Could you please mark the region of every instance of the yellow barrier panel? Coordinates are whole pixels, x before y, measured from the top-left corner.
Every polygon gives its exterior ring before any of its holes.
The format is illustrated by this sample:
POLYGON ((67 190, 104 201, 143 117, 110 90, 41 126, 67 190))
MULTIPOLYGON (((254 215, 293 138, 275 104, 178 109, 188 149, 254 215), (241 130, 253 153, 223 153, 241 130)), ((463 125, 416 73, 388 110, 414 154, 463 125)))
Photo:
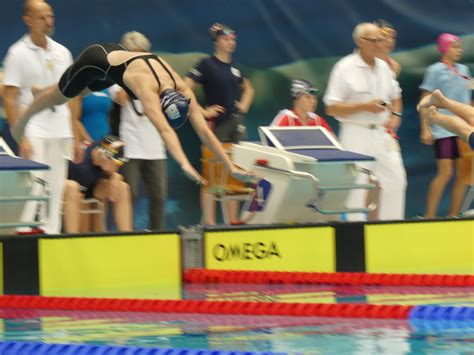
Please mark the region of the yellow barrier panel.
POLYGON ((160 235, 120 236, 112 237, 89 237, 57 239, 42 238, 39 242, 40 294, 44 296, 110 297, 129 297, 179 299, 181 294, 181 254, 178 234, 162 234, 160 235))
POLYGON ((452 221, 417 223, 377 224, 365 226, 365 240, 366 268, 367 272, 408 273, 474 273, 474 221, 452 221))
POLYGON ((205 233, 205 255, 206 267, 212 269, 243 270, 292 271, 335 272, 335 242, 334 229, 330 227, 308 227, 306 228, 293 228, 208 232, 205 233))

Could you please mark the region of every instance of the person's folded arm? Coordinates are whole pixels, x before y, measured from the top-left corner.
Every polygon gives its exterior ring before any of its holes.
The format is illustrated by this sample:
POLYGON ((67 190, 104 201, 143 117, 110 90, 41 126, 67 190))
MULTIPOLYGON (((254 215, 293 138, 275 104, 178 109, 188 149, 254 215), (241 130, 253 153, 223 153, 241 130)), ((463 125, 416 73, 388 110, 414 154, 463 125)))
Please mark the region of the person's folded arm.
MULTIPOLYGON (((184 78, 183 76, 183 81, 189 89, 190 91, 195 92, 193 91, 197 89, 198 83, 190 77, 186 76, 184 78)), ((208 118, 207 115, 206 108, 198 104, 201 112, 204 117, 204 118, 208 118)))
POLYGON ((17 86, 4 86, 4 94, 3 99, 6 118, 12 128, 15 124, 20 114, 20 109, 17 103, 17 101, 20 90, 17 86))
POLYGON ((253 101, 255 92, 253 87, 251 83, 248 79, 244 78, 242 84, 240 85, 242 92, 241 98, 239 102, 238 101, 237 106, 240 112, 244 114, 248 112, 253 101))
POLYGON ((379 100, 369 100, 371 101, 356 103, 351 103, 337 102, 327 105, 325 110, 326 114, 337 117, 344 117, 348 116, 362 112, 379 113, 387 109, 387 107, 379 100))

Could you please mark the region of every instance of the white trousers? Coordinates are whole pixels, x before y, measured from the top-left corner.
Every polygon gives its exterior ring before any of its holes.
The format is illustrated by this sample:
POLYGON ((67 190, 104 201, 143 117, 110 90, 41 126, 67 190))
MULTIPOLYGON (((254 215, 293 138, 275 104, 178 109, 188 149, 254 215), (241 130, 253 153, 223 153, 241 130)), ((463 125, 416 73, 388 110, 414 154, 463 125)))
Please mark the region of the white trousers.
MULTIPOLYGON (((65 138, 46 138, 29 137, 33 150, 33 154, 31 160, 48 165, 51 168, 47 171, 33 172, 33 176, 42 179, 47 182, 50 193, 49 218, 47 223, 41 226, 47 234, 60 234, 62 225, 61 220, 61 209, 64 187, 67 176, 68 160, 70 156, 71 149, 71 139, 65 138)), ((42 203, 35 201, 31 201, 26 204, 21 217, 22 222, 34 221, 36 215, 39 213, 42 218, 44 215, 45 211, 39 207, 42 203)), ((31 195, 39 195, 44 193, 43 187, 34 183, 31 195)))
MULTIPOLYGON (((371 170, 377 177, 381 188, 378 209, 378 220, 397 220, 404 219, 405 215, 405 198, 407 182, 405 169, 397 140, 387 133, 383 127, 379 126, 373 129, 364 126, 348 123, 341 123, 339 138, 341 144, 346 150, 375 157, 375 162, 357 164, 362 167, 371 170)), ((368 192, 365 190, 353 190, 350 194, 346 202, 346 206, 356 208, 364 207, 366 202, 368 192)), ((366 214, 348 214, 347 220, 366 220, 366 214)), ((356 183, 367 183, 367 176, 360 175, 356 183)))

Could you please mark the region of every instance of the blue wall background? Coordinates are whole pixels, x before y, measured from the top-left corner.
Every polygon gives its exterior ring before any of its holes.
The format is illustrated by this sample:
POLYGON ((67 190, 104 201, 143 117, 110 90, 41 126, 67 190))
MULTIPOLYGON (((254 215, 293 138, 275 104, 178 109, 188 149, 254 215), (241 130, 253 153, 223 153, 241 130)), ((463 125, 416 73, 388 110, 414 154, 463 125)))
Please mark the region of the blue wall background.
MULTIPOLYGON (((139 30, 150 38, 154 50, 162 55, 183 74, 201 57, 212 51, 212 45, 206 29, 214 22, 226 23, 238 31, 237 60, 242 64, 256 89, 256 98, 248 117, 249 139, 257 139, 257 126, 268 124, 278 110, 289 105, 288 85, 292 77, 304 77, 315 82, 324 91, 329 72, 335 61, 353 50, 351 34, 356 23, 383 18, 394 24, 398 32, 398 43, 394 57, 404 66, 400 79, 405 107, 403 124, 399 133, 409 182, 407 194, 407 218, 423 213, 427 186, 434 173, 434 158, 432 149, 419 143, 419 131, 418 118, 414 110, 419 94, 418 86, 426 67, 439 58, 433 42, 441 32, 450 32, 463 36, 465 53, 462 61, 474 69, 474 0, 457 0, 448 2, 440 0, 372 0, 338 0, 326 1, 292 0, 103 0, 91 1, 83 0, 51 1, 56 17, 56 40, 65 45, 76 55, 88 44, 101 41, 117 42, 125 31, 139 30)), ((173 228, 179 225, 195 224, 199 221, 198 191, 195 185, 186 180, 174 163, 170 161, 169 198, 167 205, 167 226, 173 228)), ((26 31, 21 15, 23 1, 11 0, 3 4, 0 38, 0 58, 4 57, 9 46, 26 31)), ((199 166, 199 140, 188 126, 178 132, 194 166, 199 166)), ((143 229, 146 225, 146 200, 141 200, 137 207, 139 211, 135 226, 143 229)), ((445 213, 448 201, 445 197, 440 213, 445 213)), ((317 112, 323 115, 324 109, 321 102, 317 112)), ((330 123, 337 129, 337 123, 329 117, 330 123)))

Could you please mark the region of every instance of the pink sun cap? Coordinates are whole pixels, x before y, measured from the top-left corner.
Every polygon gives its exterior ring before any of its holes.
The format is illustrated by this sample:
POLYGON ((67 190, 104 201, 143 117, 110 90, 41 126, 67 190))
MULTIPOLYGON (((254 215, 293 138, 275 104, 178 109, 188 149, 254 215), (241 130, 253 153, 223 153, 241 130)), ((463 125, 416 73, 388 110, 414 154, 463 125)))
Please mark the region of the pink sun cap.
POLYGON ((440 34, 437 40, 438 46, 438 50, 443 54, 447 52, 451 44, 456 41, 458 41, 461 39, 457 36, 452 34, 447 33, 444 33, 440 34))

